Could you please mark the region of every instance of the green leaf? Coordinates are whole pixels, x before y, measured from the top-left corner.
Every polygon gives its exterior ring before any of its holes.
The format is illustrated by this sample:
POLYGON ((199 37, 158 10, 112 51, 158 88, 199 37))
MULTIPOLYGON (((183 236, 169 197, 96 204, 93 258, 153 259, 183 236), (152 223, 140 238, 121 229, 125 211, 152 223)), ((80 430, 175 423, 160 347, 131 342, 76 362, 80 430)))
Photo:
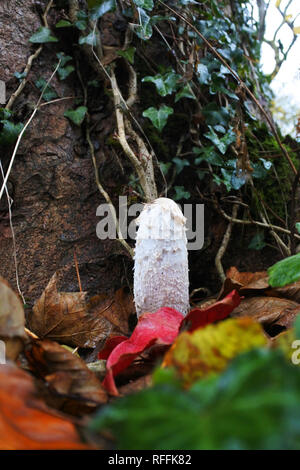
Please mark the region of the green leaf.
POLYGON ((96 46, 97 45, 98 33, 93 31, 86 36, 81 36, 79 39, 79 43, 80 45, 84 44, 87 44, 92 46, 96 46))
POLYGON ((278 262, 268 269, 269 280, 269 284, 273 287, 282 287, 288 284, 298 281, 300 278, 300 253, 293 256, 287 258, 278 262))
POLYGON ((246 182, 247 180, 245 172, 234 170, 231 177, 231 185, 233 189, 237 190, 241 188, 246 182))
POLYGON ((178 157, 174 157, 172 160, 173 163, 174 161, 176 168, 176 172, 177 174, 181 173, 181 172, 186 166, 190 166, 190 162, 186 159, 182 159, 178 157))
POLYGON ((4 108, 0 108, 0 119, 7 120, 9 120, 13 113, 9 110, 4 108))
POLYGON ((80 31, 84 31, 87 27, 87 21, 85 20, 79 20, 74 23, 74 24, 80 31))
POLYGON ((151 37, 153 32, 151 24, 151 16, 147 15, 146 11, 141 8, 138 7, 137 9, 139 16, 140 23, 139 25, 135 25, 135 29, 134 30, 138 37, 143 40, 149 40, 151 37))
POLYGON ((266 244, 264 240, 264 233, 258 233, 252 238, 248 246, 249 249, 257 250, 258 251, 262 249, 266 246, 266 244))
POLYGON ((174 113, 173 109, 165 105, 163 105, 158 109, 151 107, 147 109, 143 112, 143 116, 149 118, 156 129, 157 128, 160 132, 164 128, 167 122, 168 116, 174 113))
POLYGON ((84 10, 81 10, 77 11, 76 15, 78 20, 81 21, 87 21, 89 16, 84 10))
POLYGON ((164 175, 168 175, 167 174, 171 166, 171 162, 163 163, 165 162, 161 162, 159 163, 160 167, 161 170, 164 175))
POLYGON ((175 201, 185 199, 189 199, 191 196, 190 192, 185 190, 184 186, 175 186, 174 188, 176 193, 174 197, 173 198, 175 201))
POLYGON ((50 101, 58 97, 57 93, 53 89, 49 84, 48 86, 45 79, 41 77, 35 81, 35 84, 40 91, 43 92, 43 99, 46 101, 50 101))
POLYGON ((51 35, 51 31, 49 28, 45 27, 40 27, 37 31, 37 32, 32 35, 29 40, 30 42, 39 44, 53 42, 57 42, 58 40, 56 37, 51 35))
POLYGON ((150 11, 153 10, 154 6, 154 4, 153 0, 133 0, 135 5, 138 7, 145 9, 150 11))
POLYGON ((142 79, 142 82, 150 82, 154 83, 159 94, 164 97, 165 96, 171 94, 175 91, 177 87, 178 81, 180 79, 180 75, 176 74, 174 71, 170 71, 166 73, 162 75, 163 74, 158 74, 154 76, 147 76, 142 79))
POLYGON ((260 162, 253 162, 252 165, 254 172, 253 170, 252 176, 257 179, 266 177, 268 173, 268 171, 272 166, 272 162, 270 162, 262 158, 259 158, 260 162))
POLYGON ((60 28, 71 27, 72 25, 72 23, 70 21, 64 20, 60 20, 59 22, 58 20, 58 24, 57 22, 55 26, 56 28, 60 28))
POLYGON ((298 221, 295 225, 295 227, 299 234, 300 234, 300 224, 298 221))
POLYGON ((97 20, 105 14, 110 11, 114 11, 116 8, 116 0, 105 0, 100 3, 101 2, 97 2, 97 5, 91 9, 90 15, 92 20, 97 20))
POLYGON ((101 408, 89 423, 89 430, 101 434, 104 430, 113 436, 116 450, 180 450, 185 449, 194 450, 275 450, 284 449, 295 450, 300 448, 300 429, 299 425, 300 413, 300 368, 287 361, 281 351, 267 348, 253 350, 236 357, 222 374, 200 380, 187 390, 181 389, 174 372, 165 369, 162 374, 154 374, 156 385, 137 393, 123 397, 101 408))
POLYGON ((20 72, 15 72, 14 75, 18 80, 22 80, 27 76, 26 72, 18 73, 20 72))
POLYGON ((67 66, 63 68, 59 68, 58 71, 59 78, 62 80, 66 79, 75 69, 75 67, 71 65, 67 65, 67 66))
POLYGON ((224 161, 220 155, 216 152, 212 146, 208 147, 205 147, 201 148, 197 147, 193 147, 193 151, 196 155, 200 155, 195 159, 195 164, 197 165, 201 163, 204 161, 213 165, 219 166, 223 166, 224 165, 224 161))
POLYGON ((205 65, 201 63, 197 65, 197 74, 198 80, 200 84, 208 84, 210 79, 210 74, 206 65, 205 65))
POLYGON ((193 99, 195 100, 196 98, 194 94, 192 92, 190 85, 186 84, 183 88, 176 93, 175 99, 175 103, 179 101, 182 98, 188 98, 193 99))
POLYGON ((56 54, 57 57, 60 61, 60 67, 64 67, 67 63, 73 59, 71 56, 67 55, 66 55, 62 52, 60 52, 56 54))
POLYGON ((85 117, 87 111, 87 107, 83 106, 81 106, 74 110, 69 110, 65 111, 64 116, 70 119, 75 125, 80 126, 82 123, 85 117))
POLYGON ((0 132, 0 145, 9 145, 14 143, 17 139, 19 134, 23 128, 24 127, 22 123, 15 124, 12 122, 8 120, 1 120, 0 122, 2 128, 0 132))
POLYGON ((236 136, 233 130, 229 129, 225 135, 220 139, 214 130, 212 126, 209 126, 210 132, 203 135, 207 138, 213 142, 218 149, 222 154, 225 154, 228 147, 231 143, 235 141, 236 136))
POLYGON ((232 173, 225 169, 226 168, 221 168, 221 172, 223 176, 223 181, 221 178, 221 181, 225 186, 228 192, 229 191, 232 189, 231 180, 232 182, 232 173))
POLYGON ((228 110, 224 107, 218 107, 217 103, 212 102, 202 108, 202 113, 204 116, 206 120, 207 125, 209 125, 213 126, 219 124, 226 127, 230 119, 230 114, 228 110))
POLYGON ((118 49, 117 54, 125 58, 129 63, 133 65, 134 63, 134 56, 136 49, 135 47, 130 47, 125 50, 119 50, 118 49))

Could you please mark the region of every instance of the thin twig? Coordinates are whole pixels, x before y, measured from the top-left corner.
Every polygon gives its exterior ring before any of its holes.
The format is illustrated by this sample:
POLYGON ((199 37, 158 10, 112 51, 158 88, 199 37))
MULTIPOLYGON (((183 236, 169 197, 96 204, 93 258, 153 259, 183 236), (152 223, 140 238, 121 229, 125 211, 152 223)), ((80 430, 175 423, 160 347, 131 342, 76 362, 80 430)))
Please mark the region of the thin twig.
POLYGON ((82 286, 80 276, 78 265, 78 263, 77 258, 76 251, 75 248, 73 253, 75 266, 77 277, 79 289, 80 292, 82 292, 82 286))
POLYGON ((228 225, 223 238, 222 242, 215 258, 215 262, 216 268, 222 283, 225 280, 226 276, 221 262, 228 245, 230 238, 234 221, 236 219, 237 215, 238 208, 238 204, 234 204, 233 206, 231 220, 228 225))
MULTIPOLYGON (((13 245, 13 256, 14 260, 15 270, 16 283, 19 294, 25 306, 26 302, 24 296, 20 287, 18 269, 17 255, 16 242, 14 229, 12 221, 12 213, 11 209, 13 201, 9 194, 7 186, 5 186, 5 189, 7 198, 9 214, 10 229, 11 229, 13 245)), ((0 159, 0 166, 1 174, 4 180, 4 173, 2 164, 0 159)))

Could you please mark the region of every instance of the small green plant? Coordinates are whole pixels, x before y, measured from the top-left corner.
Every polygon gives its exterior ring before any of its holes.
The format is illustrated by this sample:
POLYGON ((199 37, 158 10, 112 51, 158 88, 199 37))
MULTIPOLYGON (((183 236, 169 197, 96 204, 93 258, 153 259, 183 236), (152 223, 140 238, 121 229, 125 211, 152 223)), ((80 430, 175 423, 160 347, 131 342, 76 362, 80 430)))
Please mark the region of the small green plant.
POLYGON ((300 253, 293 256, 291 256, 280 261, 275 264, 268 269, 269 282, 272 287, 282 287, 288 284, 298 281, 300 278, 300 253))

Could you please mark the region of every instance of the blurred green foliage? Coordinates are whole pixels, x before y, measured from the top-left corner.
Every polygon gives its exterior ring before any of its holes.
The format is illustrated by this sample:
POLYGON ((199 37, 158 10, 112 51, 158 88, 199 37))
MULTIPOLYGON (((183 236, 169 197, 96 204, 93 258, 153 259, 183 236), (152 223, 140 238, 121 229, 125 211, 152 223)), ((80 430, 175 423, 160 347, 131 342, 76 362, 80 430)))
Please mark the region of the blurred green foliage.
POLYGON ((288 362, 280 350, 256 349, 237 357, 223 374, 198 381, 188 390, 183 390, 171 369, 158 369, 154 377, 156 383, 154 387, 121 399, 103 409, 95 416, 90 425, 90 429, 95 432, 110 431, 116 440, 116 449, 184 450, 202 449, 300 449, 300 368, 288 362))

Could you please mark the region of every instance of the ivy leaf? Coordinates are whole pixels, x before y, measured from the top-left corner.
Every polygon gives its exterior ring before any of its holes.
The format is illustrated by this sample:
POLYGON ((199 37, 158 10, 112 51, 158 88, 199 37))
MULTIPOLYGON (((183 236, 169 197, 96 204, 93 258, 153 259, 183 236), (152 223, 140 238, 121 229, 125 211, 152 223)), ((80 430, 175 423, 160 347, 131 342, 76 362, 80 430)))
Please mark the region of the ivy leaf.
POLYGON ((79 10, 76 15, 78 20, 81 21, 87 21, 88 19, 88 14, 83 10, 79 10))
POLYGON ((79 43, 80 45, 85 44, 91 45, 92 46, 96 46, 97 44, 97 34, 96 30, 94 33, 93 31, 86 36, 81 36, 79 39, 79 43))
POLYGON ((58 42, 58 39, 54 36, 51 35, 51 31, 49 28, 45 27, 41 27, 30 37, 29 41, 33 43, 37 43, 39 44, 53 42, 58 42))
POLYGON ((211 102, 213 103, 210 103, 206 106, 202 108, 202 113, 204 116, 206 120, 207 125, 209 125, 213 126, 219 124, 225 126, 226 126, 230 118, 230 115, 228 110, 224 107, 218 107, 217 103, 211 102))
POLYGON ((282 287, 288 284, 298 281, 300 278, 300 253, 282 260, 278 262, 268 269, 269 280, 269 284, 273 287, 282 287))
POLYGON ((171 166, 171 162, 163 163, 165 162, 160 162, 160 168, 163 174, 166 175, 167 175, 168 172, 171 166))
POLYGON ((26 76, 27 75, 26 72, 21 72, 23 73, 17 72, 15 72, 14 75, 18 80, 23 80, 26 76))
POLYGON ((201 148, 197 147, 193 147, 193 151, 196 155, 200 155, 195 160, 195 164, 197 165, 204 161, 213 165, 219 166, 223 166, 224 162, 221 156, 216 152, 212 146, 208 147, 201 148))
POLYGON ((49 84, 46 88, 45 90, 45 87, 47 83, 45 79, 42 77, 35 81, 35 84, 40 91, 43 92, 43 99, 46 101, 50 101, 58 97, 57 93, 53 89, 49 84))
POLYGON ((190 85, 186 84, 182 89, 178 91, 175 97, 175 103, 179 101, 181 98, 185 98, 196 99, 194 94, 192 93, 190 85))
POLYGON ((258 251, 262 249, 266 246, 266 244, 264 240, 264 234, 262 233, 258 233, 253 237, 248 246, 249 249, 257 250, 258 251))
POLYGON ((69 21, 65 20, 61 20, 59 21, 57 22, 59 23, 56 23, 55 27, 58 28, 71 27, 72 25, 73 24, 69 21))
POLYGON ((56 54, 57 57, 60 61, 60 67, 64 67, 68 62, 72 60, 72 57, 68 55, 66 55, 62 52, 60 52, 56 54))
POLYGON ((150 82, 154 83, 159 94, 164 97, 165 96, 173 93, 175 90, 177 86, 180 76, 173 71, 170 71, 166 73, 162 75, 163 74, 158 74, 154 76, 147 76, 142 79, 142 82, 150 82))
POLYGON ((165 105, 164 105, 157 109, 153 107, 150 107, 143 112, 143 116, 149 118, 154 126, 156 128, 161 132, 162 130, 165 126, 167 122, 169 115, 173 114, 174 110, 171 108, 165 105))
POLYGON ((151 38, 153 32, 152 27, 150 22, 152 18, 148 15, 147 15, 146 11, 141 8, 137 8, 137 9, 139 16, 140 21, 140 25, 135 25, 135 32, 139 38, 143 40, 147 40, 151 38))
POLYGON ((235 141, 236 136, 233 130, 229 129, 225 135, 225 136, 220 139, 212 127, 213 126, 209 126, 210 132, 205 134, 204 133, 205 137, 212 141, 218 149, 222 154, 225 154, 228 147, 231 143, 235 141))
POLYGON ((119 50, 118 49, 117 54, 125 58, 129 63, 133 65, 134 63, 134 56, 136 49, 135 47, 130 47, 125 50, 119 50))
POLYGON ((186 166, 190 166, 190 162, 186 159, 182 159, 177 157, 175 157, 171 160, 175 163, 176 168, 176 172, 177 174, 181 173, 181 172, 186 166))
POLYGON ((268 175, 267 174, 268 170, 272 167, 272 162, 270 162, 262 158, 258 159, 262 162, 262 164, 259 162, 253 162, 252 165, 254 171, 253 171, 252 175, 253 177, 259 179, 259 178, 263 178, 268 175))
POLYGON ((67 65, 67 66, 63 68, 59 68, 57 72, 58 72, 59 77, 61 80, 65 80, 75 69, 75 67, 71 65, 67 65))
POLYGON ((0 121, 2 129, 0 132, 0 145, 8 145, 13 144, 16 140, 23 127, 22 123, 15 124, 12 122, 8 120, 2 120, 0 121))
POLYGON ((175 201, 185 199, 189 199, 191 196, 190 192, 185 190, 184 186, 175 186, 174 189, 176 193, 174 197, 173 198, 175 201))
POLYGON ((0 108, 0 119, 6 120, 10 120, 9 119, 12 115, 12 111, 9 110, 4 108, 0 108))
POLYGON ((138 7, 145 9, 150 11, 153 10, 154 6, 154 4, 153 0, 134 0, 134 4, 138 7))
POLYGON ((231 184, 233 189, 237 190, 241 188, 246 182, 247 179, 245 174, 241 171, 241 172, 235 170, 232 175, 231 178, 231 184))
POLYGON ((197 74, 198 80, 200 84, 207 84, 209 83, 210 75, 207 66, 204 64, 200 63, 197 67, 197 74))
POLYGON ((90 15, 92 20, 97 20, 101 17, 106 13, 110 11, 114 11, 116 8, 116 0, 105 0, 101 2, 102 3, 97 2, 97 5, 91 9, 90 15))
POLYGON ((300 234, 300 224, 298 221, 295 225, 295 227, 299 234, 300 234))
POLYGON ((80 31, 84 31, 87 27, 87 21, 85 20, 79 20, 74 23, 74 24, 80 31))
POLYGON ((81 106, 74 110, 69 110, 65 111, 64 116, 70 119, 75 125, 80 126, 84 119, 87 111, 87 107, 83 106, 81 106))
MULTIPOLYGON (((232 185, 231 183, 232 179, 232 175, 229 171, 224 168, 221 168, 221 172, 223 176, 223 179, 219 178, 219 180, 220 182, 216 184, 218 184, 223 183, 228 191, 229 191, 232 189, 232 185)), ((214 181, 217 182, 217 178, 216 180, 214 176, 214 181)))

